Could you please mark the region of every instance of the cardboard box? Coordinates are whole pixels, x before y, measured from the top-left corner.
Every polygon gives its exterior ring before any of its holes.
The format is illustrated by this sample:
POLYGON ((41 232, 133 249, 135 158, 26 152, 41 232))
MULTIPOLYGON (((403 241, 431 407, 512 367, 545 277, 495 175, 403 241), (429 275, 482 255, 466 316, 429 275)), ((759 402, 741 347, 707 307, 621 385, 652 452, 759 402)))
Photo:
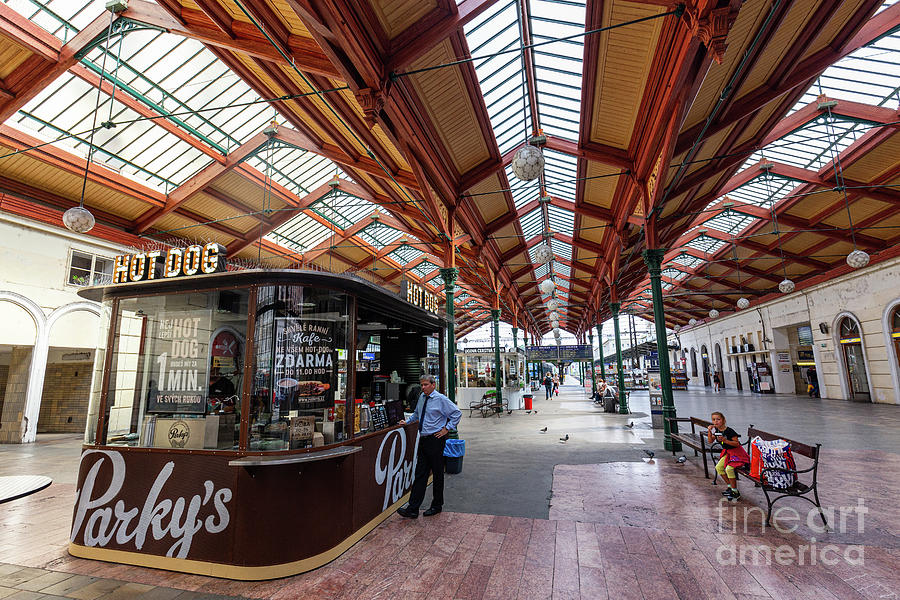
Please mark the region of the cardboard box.
POLYGON ((153 448, 174 448, 203 449, 206 432, 206 418, 165 419, 158 418, 154 429, 153 448))

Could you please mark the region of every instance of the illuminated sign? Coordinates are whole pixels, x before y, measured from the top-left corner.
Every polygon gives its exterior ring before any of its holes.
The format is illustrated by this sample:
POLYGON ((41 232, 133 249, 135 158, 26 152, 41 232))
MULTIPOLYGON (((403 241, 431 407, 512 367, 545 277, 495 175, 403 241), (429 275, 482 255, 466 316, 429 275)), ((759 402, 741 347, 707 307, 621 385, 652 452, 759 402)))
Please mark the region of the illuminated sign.
POLYGON ((438 296, 427 291, 421 286, 404 279, 401 283, 401 290, 400 295, 410 303, 433 313, 438 313, 440 302, 438 296))
POLYGON ((116 256, 113 273, 113 283, 123 283, 201 274, 208 274, 225 271, 226 248, 216 243, 209 243, 203 246, 193 245, 183 248, 171 248, 166 252, 159 250, 142 253, 116 256))

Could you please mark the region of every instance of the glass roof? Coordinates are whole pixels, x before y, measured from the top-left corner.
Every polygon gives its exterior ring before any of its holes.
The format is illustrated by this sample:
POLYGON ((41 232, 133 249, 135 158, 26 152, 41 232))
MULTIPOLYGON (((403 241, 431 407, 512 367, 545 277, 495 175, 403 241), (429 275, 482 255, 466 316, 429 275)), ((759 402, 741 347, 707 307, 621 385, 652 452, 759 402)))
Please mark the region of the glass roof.
MULTIPOLYGON (((896 106, 900 99, 900 31, 895 31, 856 51, 829 67, 805 93, 788 114, 793 113, 813 103, 823 94, 830 99, 858 102, 875 106, 896 106)), ((745 162, 738 173, 748 169, 758 169, 758 163, 763 160, 799 167, 814 173, 833 164, 838 154, 845 150, 862 136, 880 125, 847 118, 839 114, 820 114, 816 118, 751 155, 745 162)), ((758 177, 710 203, 705 210, 717 212, 716 205, 729 199, 769 209, 780 202, 794 190, 800 182, 760 171, 758 177)), ((760 219, 732 210, 710 218, 693 229, 708 228, 736 236, 760 219)), ((712 254, 727 244, 705 235, 686 244, 693 248, 712 254)), ((891 0, 883 4, 882 9, 897 2, 891 0)), ((681 262, 681 257, 674 260, 681 262)))
POLYGON ((532 125, 527 103, 523 57, 521 52, 510 52, 477 61, 478 57, 492 55, 498 52, 519 48, 522 44, 521 29, 516 0, 498 3, 471 21, 464 29, 471 55, 475 58, 474 65, 490 120, 501 154, 521 145, 532 132, 532 125))

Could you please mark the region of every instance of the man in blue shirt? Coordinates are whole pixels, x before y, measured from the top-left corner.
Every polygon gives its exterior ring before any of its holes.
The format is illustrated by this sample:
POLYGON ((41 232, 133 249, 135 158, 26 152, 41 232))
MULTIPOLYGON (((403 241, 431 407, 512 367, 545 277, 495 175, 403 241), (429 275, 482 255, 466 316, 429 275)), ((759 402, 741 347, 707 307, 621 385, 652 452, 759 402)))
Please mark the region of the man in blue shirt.
POLYGON ((456 428, 461 418, 461 410, 445 396, 435 390, 436 381, 433 375, 423 375, 420 379, 422 391, 413 414, 408 422, 418 422, 420 437, 418 448, 416 468, 408 505, 399 509, 397 513, 406 518, 417 518, 419 508, 424 499, 429 473, 433 473, 433 497, 431 507, 424 512, 424 516, 431 516, 441 512, 444 499, 443 495, 444 479, 444 460, 443 453, 448 430, 456 428))

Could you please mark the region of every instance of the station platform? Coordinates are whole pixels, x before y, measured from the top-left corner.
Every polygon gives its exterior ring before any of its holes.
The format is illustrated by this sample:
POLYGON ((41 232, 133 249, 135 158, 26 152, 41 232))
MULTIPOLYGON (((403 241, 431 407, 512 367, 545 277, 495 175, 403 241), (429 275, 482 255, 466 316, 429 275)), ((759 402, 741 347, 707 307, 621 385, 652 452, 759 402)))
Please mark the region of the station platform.
POLYGON ((822 504, 835 515, 833 532, 820 532, 805 519, 810 505, 792 498, 776 505, 795 508, 801 518, 777 528, 764 527, 764 496, 747 481, 741 481, 742 501, 721 504, 721 487, 704 478, 702 464, 689 450, 683 464, 662 449, 662 432, 651 429, 646 391, 631 394, 629 415, 604 415, 578 386, 564 386, 559 397, 547 402, 541 389, 530 414, 523 410, 488 418, 464 416, 459 435, 468 441, 462 474, 447 477, 445 511, 437 516, 410 521, 393 516, 332 563, 306 574, 272 581, 237 582, 74 558, 66 553, 81 436, 39 436, 37 444, 0 447, 0 475, 44 475, 54 479, 49 488, 0 506, 0 598, 30 599, 209 598, 461 598, 466 599, 559 598, 664 599, 861 599, 900 598, 900 510, 894 498, 900 467, 900 407, 788 396, 694 390, 675 392, 678 415, 707 417, 712 410, 721 410, 739 433, 749 424, 806 442, 822 442, 820 480, 822 504))

